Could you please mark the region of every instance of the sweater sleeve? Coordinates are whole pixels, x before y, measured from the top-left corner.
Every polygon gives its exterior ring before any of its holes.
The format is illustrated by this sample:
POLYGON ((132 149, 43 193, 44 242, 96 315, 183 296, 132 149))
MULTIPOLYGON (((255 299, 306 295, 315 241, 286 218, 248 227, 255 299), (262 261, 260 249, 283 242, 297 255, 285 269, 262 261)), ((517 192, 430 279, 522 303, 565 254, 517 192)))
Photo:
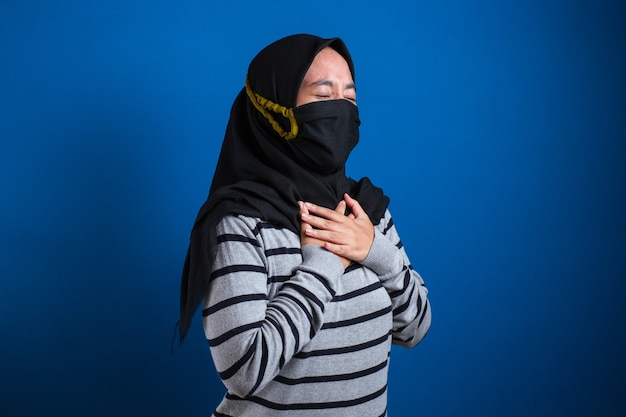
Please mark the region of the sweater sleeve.
POLYGON ((335 282, 343 273, 343 266, 337 257, 318 246, 306 245, 301 248, 285 248, 289 255, 301 257, 300 265, 294 269, 293 275, 273 297, 268 296, 267 261, 262 241, 258 236, 256 226, 239 217, 227 216, 219 224, 217 230, 218 247, 213 269, 210 276, 209 290, 205 298, 203 310, 203 326, 216 368, 223 382, 231 393, 243 397, 251 396, 275 377, 283 366, 304 347, 322 326, 324 308, 331 300, 335 292, 335 282))
POLYGON ((388 209, 384 216, 376 227, 374 240, 369 253, 365 260, 361 263, 375 272, 391 298, 393 313, 393 343, 407 347, 413 347, 423 339, 429 329, 431 321, 431 313, 430 304, 427 297, 428 291, 421 276, 414 270, 407 256, 388 209))

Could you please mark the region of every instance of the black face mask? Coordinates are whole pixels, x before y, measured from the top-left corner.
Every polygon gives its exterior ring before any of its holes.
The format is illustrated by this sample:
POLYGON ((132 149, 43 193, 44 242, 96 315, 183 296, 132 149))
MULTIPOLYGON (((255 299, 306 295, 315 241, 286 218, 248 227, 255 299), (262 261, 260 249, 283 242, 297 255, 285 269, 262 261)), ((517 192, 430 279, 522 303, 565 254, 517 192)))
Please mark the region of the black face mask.
POLYGON ((359 141, 359 127, 360 123, 357 106, 348 100, 341 99, 313 102, 292 109, 298 125, 298 136, 288 141, 289 147, 292 151, 295 160, 311 170, 323 175, 331 174, 344 166, 351 151, 359 141))

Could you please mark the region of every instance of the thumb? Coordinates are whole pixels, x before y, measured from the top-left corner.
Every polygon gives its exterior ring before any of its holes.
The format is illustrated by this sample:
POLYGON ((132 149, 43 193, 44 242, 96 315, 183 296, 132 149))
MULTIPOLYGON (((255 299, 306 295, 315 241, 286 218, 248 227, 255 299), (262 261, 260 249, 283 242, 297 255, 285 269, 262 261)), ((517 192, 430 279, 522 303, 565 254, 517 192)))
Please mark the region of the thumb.
POLYGON ((343 200, 341 200, 338 204, 334 210, 342 215, 345 215, 346 209, 346 202, 343 200))

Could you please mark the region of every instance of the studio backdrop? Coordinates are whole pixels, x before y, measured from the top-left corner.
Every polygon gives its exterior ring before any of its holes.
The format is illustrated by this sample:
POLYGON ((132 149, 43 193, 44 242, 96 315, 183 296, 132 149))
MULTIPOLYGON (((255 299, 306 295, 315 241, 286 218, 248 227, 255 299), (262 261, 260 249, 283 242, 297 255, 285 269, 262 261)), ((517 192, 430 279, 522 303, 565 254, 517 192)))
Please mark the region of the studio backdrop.
POLYGON ((262 47, 283 36, 300 32, 345 39, 355 61, 362 138, 348 163, 350 177, 368 176, 392 198, 390 207, 413 265, 426 281, 433 312, 432 330, 415 349, 393 348, 388 395, 390 416, 626 416, 626 315, 623 307, 626 273, 626 8, 622 1, 331 1, 303 2, 211 1, 34 1, 0 1, 0 361, 0 414, 8 416, 209 416, 225 391, 214 369, 198 315, 183 346, 171 345, 177 320, 180 275, 194 217, 207 194, 233 100, 244 84, 248 63, 262 47))

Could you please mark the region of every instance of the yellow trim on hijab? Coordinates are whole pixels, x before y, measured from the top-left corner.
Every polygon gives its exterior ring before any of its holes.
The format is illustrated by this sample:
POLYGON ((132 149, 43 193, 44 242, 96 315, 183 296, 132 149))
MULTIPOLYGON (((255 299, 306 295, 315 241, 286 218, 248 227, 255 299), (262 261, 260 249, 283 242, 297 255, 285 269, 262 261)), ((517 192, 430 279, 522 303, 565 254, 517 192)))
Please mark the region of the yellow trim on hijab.
POLYGON ((255 92, 251 88, 249 79, 246 75, 246 81, 245 86, 246 92, 252 103, 259 112, 267 119, 274 130, 282 137, 287 140, 295 138, 298 133, 298 126, 292 108, 288 108, 275 103, 255 92), (291 128, 289 132, 285 131, 275 119, 270 112, 270 111, 281 115, 289 120, 291 128))

